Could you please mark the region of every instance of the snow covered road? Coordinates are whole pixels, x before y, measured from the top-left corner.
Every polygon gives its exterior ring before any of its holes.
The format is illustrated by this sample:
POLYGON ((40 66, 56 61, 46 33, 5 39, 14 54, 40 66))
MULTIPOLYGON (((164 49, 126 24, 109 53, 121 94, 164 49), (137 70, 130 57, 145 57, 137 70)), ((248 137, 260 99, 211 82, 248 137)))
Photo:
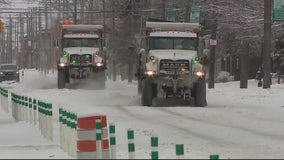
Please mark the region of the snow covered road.
MULTIPOLYGON (((283 99, 284 95, 284 84, 273 84, 270 89, 266 89, 258 88, 255 80, 249 80, 248 89, 239 89, 239 82, 232 82, 215 84, 215 88, 207 90, 207 96, 208 106, 204 108, 180 106, 152 107, 144 107, 140 105, 140 98, 137 92, 137 82, 129 83, 126 81, 108 81, 106 90, 76 89, 66 89, 60 90, 56 89, 56 73, 43 76, 39 71, 33 70, 27 70, 24 78, 22 82, 18 84, 8 84, 2 83, 0 86, 8 88, 10 91, 50 102, 55 106, 54 111, 54 123, 58 123, 58 107, 65 107, 78 112, 94 112, 107 115, 107 119, 108 123, 114 122, 117 127, 117 158, 128 158, 127 141, 126 133, 128 128, 133 128, 135 132, 136 154, 136 158, 150 158, 150 137, 153 132, 159 136, 159 144, 160 158, 176 158, 175 153, 175 144, 180 143, 185 144, 185 158, 209 158, 209 154, 217 154, 222 158, 228 158, 232 159, 241 158, 284 158, 284 129, 283 125, 284 119, 284 103, 283 99)), ((57 137, 53 143, 44 141, 40 141, 41 144, 53 144, 47 146, 58 148, 58 139, 59 131, 55 129, 54 134, 57 137)), ((33 133, 38 134, 35 128, 28 130, 33 133)), ((18 126, 27 125, 23 122, 17 122, 18 126)), ((10 145, 1 143, 0 141, 0 148, 10 145)), ((39 145, 27 141, 27 145, 39 145)), ((0 122, 0 128, 5 124, 0 122)), ((34 136, 42 140, 43 138, 39 136, 34 136)), ((16 158, 12 154, 10 158, 16 158)), ((2 154, 2 148, 0 154, 0 159, 2 154)), ((12 141, 10 146, 14 144, 12 141)))

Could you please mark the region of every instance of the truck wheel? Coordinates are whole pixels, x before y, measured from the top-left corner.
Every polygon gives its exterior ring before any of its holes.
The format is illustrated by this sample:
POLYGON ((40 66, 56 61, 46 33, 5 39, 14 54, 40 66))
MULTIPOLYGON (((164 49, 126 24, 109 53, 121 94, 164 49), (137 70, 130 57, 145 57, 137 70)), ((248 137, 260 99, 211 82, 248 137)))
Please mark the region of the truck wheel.
POLYGON ((204 79, 203 81, 195 83, 194 86, 194 98, 195 106, 201 107, 205 107, 207 105, 206 94, 206 82, 204 79))
POLYGON ((140 79, 138 79, 138 94, 141 94, 142 90, 142 80, 140 79))
POLYGON ((66 76, 64 72, 62 71, 58 71, 58 77, 57 75, 58 85, 58 89, 60 89, 65 88, 66 78, 66 76))
POLYGON ((153 93, 152 90, 152 85, 151 80, 147 79, 143 79, 142 82, 142 91, 141 98, 142 106, 152 106, 152 96, 153 98, 152 93, 153 93))

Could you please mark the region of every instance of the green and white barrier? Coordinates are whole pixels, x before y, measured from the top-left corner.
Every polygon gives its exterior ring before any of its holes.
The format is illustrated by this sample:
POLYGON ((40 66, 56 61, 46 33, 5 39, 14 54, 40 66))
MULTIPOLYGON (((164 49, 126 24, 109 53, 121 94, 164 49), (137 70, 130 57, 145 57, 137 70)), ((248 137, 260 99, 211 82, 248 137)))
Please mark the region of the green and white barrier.
POLYGON ((9 107, 9 103, 8 98, 9 97, 8 94, 9 96, 8 90, 4 89, 5 88, 0 87, 0 95, 1 107, 7 112, 9 112, 9 108, 7 107, 9 107))
POLYGON ((20 100, 19 99, 19 95, 15 94, 16 93, 11 93, 11 101, 12 115, 14 118, 14 119, 18 121, 19 119, 18 114, 19 116, 18 105, 20 100))
MULTIPOLYGON (((105 115, 78 115, 72 112, 62 108, 59 108, 60 147, 72 157, 79 159, 116 159, 116 148, 115 125, 114 123, 110 123, 108 132, 106 117, 105 115)), ((53 110, 52 104, 46 103, 42 101, 11 93, 11 102, 12 116, 19 121, 26 121, 35 125, 38 123, 39 128, 43 136, 49 140, 53 140, 53 110)), ((129 159, 135 159, 134 129, 129 128, 127 132, 129 159)), ((159 159, 158 136, 155 134, 151 134, 151 159, 159 159)), ((176 158, 179 159, 184 159, 184 144, 175 144, 176 158)), ((1 98, 1 105, 8 106, 8 103, 2 104, 2 102, 8 99, 8 91, 0 87, 1 98)), ((218 160, 220 155, 210 155, 209 158, 213 160, 218 160)))
POLYGON ((12 110, 12 116, 13 116, 15 120, 20 121, 22 120, 22 96, 18 95, 14 93, 11 93, 11 100, 12 106, 11 104, 12 110))
POLYGON ((32 124, 36 125, 38 123, 42 135, 46 138, 50 140, 53 140, 53 113, 52 108, 53 110, 52 104, 41 101, 38 101, 29 97, 18 95, 14 93, 11 93, 12 112, 12 116, 18 121, 25 121, 32 124))
POLYGON ((210 160, 219 160, 219 155, 210 155, 210 160))
POLYGON ((53 140, 53 121, 52 117, 53 113, 52 108, 53 110, 52 104, 43 102, 44 101, 38 101, 38 108, 39 128, 41 131, 42 135, 46 138, 50 140, 53 140))
POLYGON ((60 147, 71 156, 74 157, 76 157, 77 147, 77 115, 62 108, 59 108, 59 117, 60 135, 60 147))
POLYGON ((110 154, 111 154, 110 158, 112 159, 116 159, 116 142, 115 129, 115 125, 114 123, 110 123, 109 127, 109 131, 110 135, 109 133, 110 139, 110 150, 111 148, 110 154))
POLYGON ((96 144, 97 148, 96 146, 97 151, 96 156, 97 159, 102 159, 102 146, 101 148, 102 140, 102 126, 101 121, 102 120, 98 119, 96 121, 96 144))
POLYGON ((33 109, 33 115, 32 113, 33 117, 33 124, 36 125, 37 125, 38 119, 38 111, 37 107, 38 109, 37 104, 37 100, 35 99, 33 99, 32 107, 33 109))
POLYGON ((134 137, 134 133, 133 128, 132 130, 131 128, 127 130, 128 145, 129 159, 135 159, 135 148, 134 137))
POLYGON ((156 135, 152 135, 151 138, 151 159, 159 159, 158 144, 158 137, 156 135))
POLYGON ((176 144, 176 153, 177 159, 183 159, 184 157, 184 145, 182 144, 176 144))
POLYGON ((25 119, 22 119, 26 122, 29 122, 29 108, 28 101, 28 97, 25 96, 24 99, 24 117, 23 118, 25 119))
POLYGON ((20 112, 18 113, 20 113, 19 117, 20 121, 23 121, 24 120, 25 110, 24 105, 25 107, 25 101, 23 100, 25 100, 24 96, 21 96, 21 101, 20 108, 20 112))
POLYGON ((33 124, 33 119, 34 115, 32 114, 34 114, 33 110, 33 106, 32 99, 30 96, 28 99, 28 112, 29 110, 28 116, 29 114, 28 118, 28 122, 32 124, 33 124))

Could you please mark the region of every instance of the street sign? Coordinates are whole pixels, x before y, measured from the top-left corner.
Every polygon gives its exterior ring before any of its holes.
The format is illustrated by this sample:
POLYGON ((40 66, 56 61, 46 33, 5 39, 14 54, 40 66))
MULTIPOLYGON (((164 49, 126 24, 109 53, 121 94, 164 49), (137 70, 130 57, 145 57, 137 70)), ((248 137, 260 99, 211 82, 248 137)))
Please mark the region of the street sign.
POLYGON ((274 0, 273 3, 272 19, 275 22, 284 22, 284 0, 274 0))
POLYGON ((200 6, 193 4, 192 5, 190 11, 190 18, 189 22, 192 23, 199 23, 200 17, 200 6))

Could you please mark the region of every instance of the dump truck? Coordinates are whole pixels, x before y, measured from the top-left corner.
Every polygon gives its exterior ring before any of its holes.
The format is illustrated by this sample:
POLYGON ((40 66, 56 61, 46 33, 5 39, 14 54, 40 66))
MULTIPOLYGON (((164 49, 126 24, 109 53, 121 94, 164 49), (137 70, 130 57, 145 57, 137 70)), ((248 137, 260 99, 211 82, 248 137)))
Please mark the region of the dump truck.
POLYGON ((61 36, 60 41, 61 47, 61 54, 57 63, 57 69, 58 73, 57 78, 58 89, 66 88, 66 84, 72 84, 72 80, 79 80, 86 79, 91 80, 88 82, 95 82, 98 88, 105 88, 105 84, 106 78, 105 74, 106 68, 106 49, 104 46, 104 36, 103 25, 81 24, 66 24, 62 23, 61 26, 61 36))
POLYGON ((189 103, 186 104, 202 107, 207 106, 206 93, 206 88, 205 73, 203 65, 199 62, 198 45, 199 40, 198 33, 200 30, 200 25, 196 23, 159 22, 150 22, 146 21, 146 36, 143 46, 138 54, 139 63, 137 68, 138 86, 138 90, 141 95, 141 104, 144 106, 153 106, 153 100, 173 99, 178 102, 182 100, 189 103))

